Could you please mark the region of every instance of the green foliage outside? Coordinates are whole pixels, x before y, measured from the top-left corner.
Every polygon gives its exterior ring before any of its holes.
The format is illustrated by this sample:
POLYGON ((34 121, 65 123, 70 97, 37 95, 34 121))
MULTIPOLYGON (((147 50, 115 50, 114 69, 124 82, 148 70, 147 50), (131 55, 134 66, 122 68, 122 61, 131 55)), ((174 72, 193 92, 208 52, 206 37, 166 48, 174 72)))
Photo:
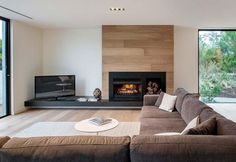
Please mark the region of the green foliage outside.
POLYGON ((214 98, 218 96, 225 97, 229 95, 236 97, 232 92, 235 92, 236 88, 236 31, 227 31, 223 32, 217 31, 200 31, 199 34, 199 75, 200 93, 202 101, 209 103, 215 102, 214 98))

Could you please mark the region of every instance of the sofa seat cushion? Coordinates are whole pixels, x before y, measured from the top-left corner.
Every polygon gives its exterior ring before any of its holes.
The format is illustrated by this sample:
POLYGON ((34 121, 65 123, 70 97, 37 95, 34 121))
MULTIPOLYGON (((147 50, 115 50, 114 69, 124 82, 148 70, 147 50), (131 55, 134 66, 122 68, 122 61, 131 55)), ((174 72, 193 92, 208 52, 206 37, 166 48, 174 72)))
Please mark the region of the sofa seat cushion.
POLYGON ((189 95, 185 97, 183 103, 181 112, 181 116, 186 123, 187 124, 193 119, 197 116, 201 114, 200 113, 205 109, 210 107, 208 106, 202 102, 198 100, 199 99, 193 97, 190 95, 189 95))
POLYGON ((141 114, 141 118, 177 118, 181 119, 181 115, 176 111, 172 112, 168 112, 158 108, 155 106, 144 106, 142 109, 141 114))
POLYGON ((0 151, 0 160, 7 162, 31 162, 33 161, 42 162, 96 162, 112 161, 115 162, 129 162, 129 151, 130 137, 116 137, 94 136, 71 136, 69 137, 45 137, 23 138, 13 138, 6 143, 0 151))
POLYGON ((173 132, 182 132, 186 126, 186 123, 180 118, 142 118, 141 120, 140 135, 153 135, 158 133, 173 132))

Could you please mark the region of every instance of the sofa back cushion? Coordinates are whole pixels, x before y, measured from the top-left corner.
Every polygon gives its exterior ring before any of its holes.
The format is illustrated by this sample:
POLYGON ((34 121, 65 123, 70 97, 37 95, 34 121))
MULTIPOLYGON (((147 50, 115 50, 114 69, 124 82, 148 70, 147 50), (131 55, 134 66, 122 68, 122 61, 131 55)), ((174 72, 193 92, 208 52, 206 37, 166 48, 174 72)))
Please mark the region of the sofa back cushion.
POLYGON ((0 148, 11 138, 7 136, 2 136, 4 137, 0 137, 0 148))
POLYGON ((199 116, 199 122, 201 123, 211 118, 216 117, 217 125, 217 135, 236 135, 236 123, 228 119, 216 112, 211 108, 209 107, 210 108, 203 109, 199 116))
POLYGON ((207 105, 200 101, 196 98, 191 96, 192 95, 189 95, 185 97, 183 101, 181 113, 181 116, 186 123, 187 124, 193 119, 197 116, 200 115, 200 114, 204 109, 209 108, 207 105))
POLYGON ((221 118, 225 118, 224 117, 213 110, 213 109, 209 107, 204 109, 203 109, 199 116, 199 122, 201 123, 213 117, 221 118))
POLYGON ((165 93, 163 92, 161 92, 158 98, 155 103, 155 106, 159 107, 161 104, 165 93))
POLYGON ((175 102, 175 107, 180 114, 181 112, 183 101, 185 96, 189 94, 185 89, 181 88, 177 88, 174 94, 176 97, 177 95, 176 104, 175 102))
POLYGON ((236 148, 235 150, 236 142, 236 138, 233 136, 229 136, 195 135, 191 135, 181 136, 177 135, 173 136, 141 136, 137 136, 132 139, 130 149, 131 162, 187 162, 185 161, 191 162, 195 161, 196 162, 220 162, 224 161, 231 162, 235 161, 236 155, 236 148))
POLYGON ((217 135, 236 135, 236 123, 230 120, 223 117, 219 118, 221 117, 217 117, 217 135))
POLYGON ((213 117, 216 117, 217 114, 213 109, 209 107, 210 108, 203 109, 199 116, 199 123, 201 123, 213 117))
POLYGON ((7 162, 30 162, 34 161, 41 162, 94 162, 102 162, 106 161, 119 162, 129 162, 130 160, 129 151, 130 137, 116 137, 94 136, 72 136, 70 137, 46 137, 24 138, 13 138, 6 143, 0 151, 0 160, 7 162))

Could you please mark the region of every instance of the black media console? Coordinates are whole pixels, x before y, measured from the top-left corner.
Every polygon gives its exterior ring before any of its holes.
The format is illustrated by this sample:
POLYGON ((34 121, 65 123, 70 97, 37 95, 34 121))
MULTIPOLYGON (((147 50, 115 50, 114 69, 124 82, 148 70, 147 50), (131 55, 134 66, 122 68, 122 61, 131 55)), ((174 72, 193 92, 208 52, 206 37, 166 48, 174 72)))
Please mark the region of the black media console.
POLYGON ((135 109, 139 109, 142 107, 143 103, 142 101, 115 101, 103 100, 95 102, 88 102, 90 101, 82 102, 78 101, 77 98, 81 97, 85 97, 83 96, 74 96, 76 97, 62 98, 38 99, 32 99, 24 102, 25 107, 34 108, 96 108, 94 109, 101 108, 110 108, 115 109, 113 108, 135 109))

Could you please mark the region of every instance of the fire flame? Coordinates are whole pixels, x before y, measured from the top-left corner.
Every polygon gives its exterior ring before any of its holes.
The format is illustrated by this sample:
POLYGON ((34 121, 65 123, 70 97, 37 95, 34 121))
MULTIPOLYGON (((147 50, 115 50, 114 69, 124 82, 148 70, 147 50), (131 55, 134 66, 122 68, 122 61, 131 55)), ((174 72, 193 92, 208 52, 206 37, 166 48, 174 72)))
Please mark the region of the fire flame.
POLYGON ((120 94, 135 94, 139 92, 138 90, 138 86, 134 84, 125 84, 123 85, 122 86, 122 87, 118 89, 117 93, 120 94))

